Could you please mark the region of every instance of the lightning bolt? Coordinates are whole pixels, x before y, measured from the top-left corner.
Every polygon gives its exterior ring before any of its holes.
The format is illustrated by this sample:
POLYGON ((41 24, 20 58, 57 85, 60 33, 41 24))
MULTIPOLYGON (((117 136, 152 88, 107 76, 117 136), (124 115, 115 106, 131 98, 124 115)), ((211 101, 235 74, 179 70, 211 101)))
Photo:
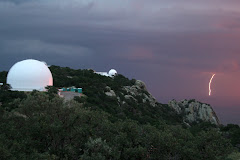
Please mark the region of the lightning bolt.
POLYGON ((209 85, 209 96, 211 96, 211 84, 213 79, 216 74, 213 74, 210 80, 209 85))

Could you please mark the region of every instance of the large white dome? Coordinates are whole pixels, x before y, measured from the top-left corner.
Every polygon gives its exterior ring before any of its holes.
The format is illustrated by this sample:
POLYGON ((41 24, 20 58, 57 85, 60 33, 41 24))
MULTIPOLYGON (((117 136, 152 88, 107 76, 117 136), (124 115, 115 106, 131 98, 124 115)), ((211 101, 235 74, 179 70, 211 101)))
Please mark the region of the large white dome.
POLYGON ((35 90, 44 91, 46 86, 52 86, 53 84, 53 78, 51 73, 49 69, 45 63, 43 62, 31 59, 27 59, 29 60, 25 60, 18 62, 12 66, 7 76, 7 83, 11 85, 12 89, 12 90, 25 91, 30 91, 35 90))
POLYGON ((117 71, 115 69, 111 69, 108 74, 108 75, 112 77, 117 75, 117 71))

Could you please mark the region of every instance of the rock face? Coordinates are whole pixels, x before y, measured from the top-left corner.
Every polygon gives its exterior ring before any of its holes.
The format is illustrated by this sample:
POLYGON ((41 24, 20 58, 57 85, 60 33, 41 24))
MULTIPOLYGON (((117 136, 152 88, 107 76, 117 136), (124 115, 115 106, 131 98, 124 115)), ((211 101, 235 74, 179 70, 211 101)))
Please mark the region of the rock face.
MULTIPOLYGON (((131 86, 125 86, 121 89, 123 90, 122 96, 127 100, 132 100, 136 102, 144 103, 148 103, 152 106, 155 107, 157 106, 157 102, 155 98, 150 94, 148 92, 144 83, 145 82, 139 81, 141 80, 136 80, 135 84, 131 86)), ((106 88, 107 91, 104 93, 108 96, 113 97, 117 97, 117 98, 119 102, 120 103, 124 104, 126 103, 125 101, 121 102, 119 96, 118 98, 115 92, 108 86, 106 88)))
MULTIPOLYGON (((214 111, 210 105, 199 102, 195 100, 183 100, 178 102, 175 100, 173 100, 169 102, 168 106, 173 109, 174 114, 176 115, 176 113, 180 116, 183 121, 184 124, 191 126, 192 123, 207 122, 209 122, 213 124, 218 125, 220 124, 217 116, 214 111)), ((106 87, 105 94, 110 97, 117 98, 119 106, 122 106, 127 103, 127 104, 132 105, 131 102, 132 102, 136 104, 145 104, 149 106, 150 107, 157 107, 161 106, 156 100, 147 90, 146 86, 143 81, 137 80, 136 80, 135 84, 130 86, 123 86, 120 92, 116 92, 108 86, 106 87)))
POLYGON ((116 95, 114 91, 114 90, 111 89, 111 88, 107 86, 106 89, 109 91, 105 92, 106 95, 112 97, 116 97, 116 95))
POLYGON ((156 99, 150 94, 148 92, 146 88, 146 85, 144 84, 145 83, 139 80, 136 80, 135 84, 132 86, 126 86, 122 88, 127 92, 127 95, 125 95, 125 98, 130 99, 128 98, 133 98, 136 102, 139 98, 141 99, 143 103, 149 102, 151 106, 156 107, 157 103, 156 99))
POLYGON ((220 124, 218 118, 216 114, 210 105, 199 102, 195 100, 183 100, 178 102, 175 100, 171 100, 168 105, 174 109, 177 113, 178 114, 183 116, 183 121, 186 123, 190 124, 194 122, 198 123, 199 122, 203 121, 204 122, 209 122, 213 124, 218 125, 220 124))

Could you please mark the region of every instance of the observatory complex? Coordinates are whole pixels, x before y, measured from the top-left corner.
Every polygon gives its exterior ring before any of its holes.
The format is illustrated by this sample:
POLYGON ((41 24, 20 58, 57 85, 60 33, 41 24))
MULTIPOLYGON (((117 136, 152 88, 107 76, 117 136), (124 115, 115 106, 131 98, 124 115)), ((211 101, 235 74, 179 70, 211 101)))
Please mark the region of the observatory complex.
POLYGON ((117 75, 117 71, 114 69, 112 69, 108 72, 95 72, 95 73, 100 75, 109 77, 113 77, 117 75))
POLYGON ((18 62, 12 66, 7 76, 7 84, 10 84, 12 88, 11 90, 22 91, 31 91, 36 90, 41 91, 45 91, 45 87, 49 86, 53 86, 53 78, 51 73, 48 67, 45 62, 43 62, 36 60, 30 59, 29 59, 18 62))
MULTIPOLYGON (((42 91, 46 91, 45 87, 49 86, 53 86, 53 79, 52 74, 48 67, 46 62, 36 60, 32 59, 29 59, 18 62, 12 66, 8 73, 7 78, 7 84, 11 85, 11 90, 16 91, 31 91, 35 90, 42 91)), ((62 93, 62 94, 66 92, 75 92, 79 94, 83 93, 82 92, 82 88, 63 88, 58 91, 62 93)), ((100 75, 109 77, 113 77, 117 75, 117 71, 114 69, 112 69, 108 72, 95 72, 95 73, 100 75)), ((4 85, 1 82, 0 85, 4 85)))

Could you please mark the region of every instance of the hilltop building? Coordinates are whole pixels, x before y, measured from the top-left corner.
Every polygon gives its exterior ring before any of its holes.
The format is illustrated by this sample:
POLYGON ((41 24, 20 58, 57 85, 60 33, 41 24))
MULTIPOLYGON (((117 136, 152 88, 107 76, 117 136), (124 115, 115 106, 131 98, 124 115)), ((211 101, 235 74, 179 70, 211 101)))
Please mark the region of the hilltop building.
POLYGON ((72 87, 68 88, 64 88, 58 89, 58 95, 66 100, 70 100, 77 96, 77 97, 81 97, 82 95, 82 88, 79 88, 72 87))
POLYGON ((117 75, 117 71, 114 69, 112 69, 108 72, 95 72, 95 73, 100 75, 109 77, 113 77, 117 75))
POLYGON ((18 62, 12 66, 7 76, 7 84, 10 84, 12 88, 11 90, 22 91, 32 91, 34 90, 43 91, 47 90, 44 88, 48 86, 53 86, 53 78, 51 72, 46 64, 47 63, 32 59, 29 59, 18 62))

